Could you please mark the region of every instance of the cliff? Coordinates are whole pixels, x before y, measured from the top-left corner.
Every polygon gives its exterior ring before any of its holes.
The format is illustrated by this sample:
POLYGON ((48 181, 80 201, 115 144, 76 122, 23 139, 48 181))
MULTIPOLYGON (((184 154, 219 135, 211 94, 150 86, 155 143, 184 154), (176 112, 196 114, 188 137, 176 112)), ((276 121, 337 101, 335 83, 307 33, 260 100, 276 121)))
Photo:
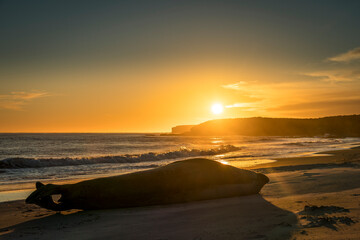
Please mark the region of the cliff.
POLYGON ((318 118, 306 119, 284 118, 266 118, 260 117, 248 118, 226 119, 212 120, 193 126, 185 135, 236 135, 259 136, 322 136, 345 137, 360 137, 360 115, 348 115, 346 116, 337 116, 318 118))
POLYGON ((194 125, 178 125, 180 126, 176 126, 172 128, 172 134, 182 134, 190 131, 192 127, 196 126, 194 125))

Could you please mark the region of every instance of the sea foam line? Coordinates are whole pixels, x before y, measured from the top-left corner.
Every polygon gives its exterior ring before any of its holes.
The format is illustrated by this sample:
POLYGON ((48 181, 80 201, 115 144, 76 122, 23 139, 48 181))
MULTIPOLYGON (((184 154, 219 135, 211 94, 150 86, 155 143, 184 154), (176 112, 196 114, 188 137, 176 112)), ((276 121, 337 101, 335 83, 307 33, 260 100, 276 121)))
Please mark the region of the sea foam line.
POLYGON ((64 166, 85 165, 90 164, 113 163, 134 163, 152 161, 157 161, 169 159, 182 158, 204 156, 208 156, 220 154, 240 150, 240 148, 233 145, 222 145, 216 148, 206 149, 190 149, 183 147, 178 150, 160 153, 156 153, 150 152, 142 154, 131 154, 112 156, 91 157, 75 158, 8 158, 0 161, 0 169, 19 168, 36 168, 47 167, 64 166))

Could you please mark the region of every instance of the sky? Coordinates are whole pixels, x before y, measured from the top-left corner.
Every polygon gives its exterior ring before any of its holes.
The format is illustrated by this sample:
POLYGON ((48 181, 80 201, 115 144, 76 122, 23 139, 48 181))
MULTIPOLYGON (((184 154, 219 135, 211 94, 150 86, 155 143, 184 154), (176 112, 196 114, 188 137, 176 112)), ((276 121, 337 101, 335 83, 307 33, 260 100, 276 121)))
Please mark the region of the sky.
POLYGON ((360 1, 210 1, 36 1, 0 0, 0 132, 169 132, 173 126, 185 124, 196 124, 216 118, 269 117, 292 117, 307 118, 337 115, 360 114, 360 1), (223 104, 224 112, 216 115, 210 111, 214 103, 223 104))

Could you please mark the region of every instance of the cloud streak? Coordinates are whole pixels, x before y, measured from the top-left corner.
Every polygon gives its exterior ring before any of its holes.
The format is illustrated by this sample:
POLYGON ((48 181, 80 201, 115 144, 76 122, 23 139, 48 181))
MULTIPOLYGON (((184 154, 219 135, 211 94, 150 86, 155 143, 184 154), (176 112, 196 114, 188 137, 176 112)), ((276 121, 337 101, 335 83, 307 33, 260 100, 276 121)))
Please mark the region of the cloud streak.
POLYGON ((243 89, 243 85, 244 85, 248 84, 244 81, 239 81, 239 82, 231 84, 223 85, 222 86, 223 88, 228 89, 237 90, 241 90, 243 89))
POLYGON ((360 47, 359 47, 352 49, 345 53, 329 58, 328 59, 328 60, 336 62, 349 62, 355 60, 360 59, 360 47))
POLYGON ((46 92, 9 92, 11 93, 7 94, 0 95, 0 108, 2 109, 15 110, 23 110, 24 106, 29 104, 29 103, 35 99, 46 97, 51 95, 50 94, 46 92))
POLYGON ((310 73, 305 73, 306 76, 315 77, 319 78, 324 81, 331 82, 349 82, 353 81, 360 80, 360 69, 359 71, 357 67, 353 69, 336 69, 330 70, 318 71, 310 73))
POLYGON ((259 109, 258 103, 252 102, 242 102, 240 103, 235 103, 230 105, 226 105, 225 108, 241 108, 242 111, 255 111, 259 109))
POLYGON ((358 85, 350 80, 360 79, 360 71, 350 71, 350 69, 341 75, 336 75, 337 72, 320 72, 316 74, 312 74, 313 77, 328 78, 333 81, 348 81, 343 84, 330 84, 326 81, 312 81, 310 85, 308 80, 304 81, 264 83, 256 82, 247 84, 243 82, 224 85, 223 88, 234 90, 239 94, 239 100, 232 104, 224 106, 229 109, 238 108, 242 111, 250 111, 256 114, 264 114, 268 116, 313 116, 331 114, 352 114, 360 112, 360 97, 356 97, 357 93, 358 85), (256 96, 261 101, 251 102, 240 100, 243 94, 256 96), (352 89, 348 88, 352 85, 352 89))
POLYGON ((247 108, 252 106, 252 103, 247 103, 243 102, 245 103, 235 103, 230 105, 224 106, 227 108, 237 108, 235 107, 247 108))
POLYGON ((320 113, 323 112, 337 114, 341 113, 342 114, 352 114, 360 112, 360 97, 354 97, 352 98, 344 98, 332 99, 317 101, 309 101, 300 103, 283 105, 276 107, 266 109, 269 111, 282 112, 293 113, 312 112, 316 112, 320 113))
POLYGON ((322 69, 313 69, 300 75, 311 77, 284 81, 278 81, 270 82, 265 79, 261 81, 249 82, 241 81, 221 86, 224 88, 235 91, 239 97, 235 100, 233 104, 225 106, 227 108, 238 108, 245 112, 251 110, 257 114, 262 114, 280 116, 309 116, 345 114, 352 114, 360 112, 360 97, 358 97, 358 93, 360 86, 360 61, 354 61, 360 59, 360 46, 347 52, 328 59, 336 63, 323 62, 322 69), (244 101, 243 96, 253 98, 260 101, 244 101))
POLYGON ((305 76, 315 77, 322 81, 336 83, 345 82, 360 81, 360 61, 354 61, 360 59, 360 46, 345 53, 326 59, 326 60, 335 62, 340 63, 335 65, 333 64, 326 64, 322 70, 312 71, 313 72, 304 73, 305 76), (347 63, 346 65, 341 63, 347 63))
POLYGON ((243 111, 256 111, 262 108, 259 106, 264 103, 264 95, 262 91, 257 87, 258 85, 259 84, 253 81, 251 82, 240 81, 235 83, 224 85, 221 86, 224 88, 230 90, 234 90, 242 97, 239 97, 239 101, 229 105, 226 105, 225 108, 240 108, 242 112, 243 111))

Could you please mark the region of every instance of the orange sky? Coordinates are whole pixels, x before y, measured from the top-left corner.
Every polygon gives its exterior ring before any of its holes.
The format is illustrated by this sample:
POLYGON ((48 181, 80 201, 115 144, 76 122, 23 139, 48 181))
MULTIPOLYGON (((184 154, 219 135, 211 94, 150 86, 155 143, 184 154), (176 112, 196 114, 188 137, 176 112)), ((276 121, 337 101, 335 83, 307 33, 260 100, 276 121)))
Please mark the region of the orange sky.
MULTIPOLYGON (((331 18, 339 7, 334 4, 327 6, 328 14, 322 12, 323 6, 317 4, 308 15, 313 21, 302 21, 302 15, 287 16, 278 6, 270 6, 272 11, 266 12, 257 5, 235 6, 220 4, 204 8, 200 5, 170 6, 147 6, 142 14, 138 12, 138 6, 106 6, 90 5, 84 8, 80 5, 64 6, 65 10, 46 15, 36 12, 36 6, 31 5, 35 13, 23 6, 6 3, 0 13, 10 24, 0 26, 6 34, 0 41, 2 50, 0 73, 0 132, 169 132, 174 125, 197 124, 210 119, 262 116, 269 117, 320 117, 325 115, 360 114, 360 65, 359 34, 353 34, 357 24, 347 24, 349 19, 358 20, 359 16, 352 12, 353 7, 343 8, 348 17, 338 16, 335 20, 331 18), (213 103, 220 103, 225 106, 223 114, 215 115, 209 110, 213 103), (119 13, 125 9, 129 10, 124 16, 119 13), (337 36, 337 42, 332 42, 332 36, 337 36), (18 29, 17 34, 10 29, 18 29), (97 11, 94 17, 91 11, 97 11)), ((42 6, 52 11, 58 11, 49 3, 42 6)), ((308 8, 304 5, 297 8, 300 13, 308 8)))

